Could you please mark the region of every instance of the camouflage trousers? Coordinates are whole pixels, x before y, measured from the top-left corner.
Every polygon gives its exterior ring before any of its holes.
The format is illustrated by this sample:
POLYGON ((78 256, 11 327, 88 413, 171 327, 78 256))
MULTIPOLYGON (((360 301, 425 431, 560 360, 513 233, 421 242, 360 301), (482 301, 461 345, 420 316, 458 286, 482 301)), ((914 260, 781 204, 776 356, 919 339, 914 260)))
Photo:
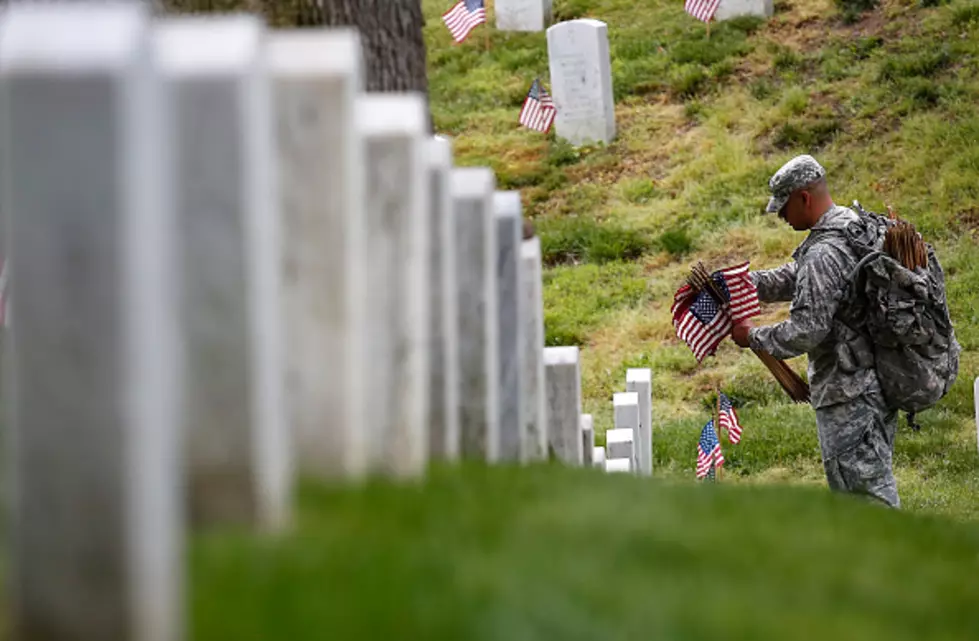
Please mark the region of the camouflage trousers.
POLYGON ((893 508, 900 508, 900 501, 892 469, 892 456, 897 427, 897 411, 887 407, 879 391, 870 391, 848 402, 816 409, 816 420, 826 476, 831 490, 869 496, 893 508))

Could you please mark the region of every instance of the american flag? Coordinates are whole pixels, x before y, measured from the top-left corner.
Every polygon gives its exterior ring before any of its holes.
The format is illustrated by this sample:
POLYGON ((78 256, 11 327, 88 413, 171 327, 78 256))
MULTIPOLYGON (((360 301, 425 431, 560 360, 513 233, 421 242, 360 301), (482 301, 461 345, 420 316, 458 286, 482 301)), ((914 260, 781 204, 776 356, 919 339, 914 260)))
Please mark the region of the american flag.
POLYGON ((711 277, 725 300, 720 303, 707 291, 696 292, 688 283, 676 291, 671 309, 674 327, 678 337, 686 342, 699 362, 716 351, 717 346, 727 336, 734 324, 760 314, 760 309, 756 289, 748 274, 748 262, 714 272, 711 277))
POLYGON ((720 443, 714 428, 714 423, 712 418, 703 428, 698 445, 698 450, 696 476, 698 479, 702 479, 710 473, 712 473, 715 467, 722 467, 724 462, 724 458, 721 450, 720 443))
POLYGON ((486 14, 483 0, 460 0, 449 10, 442 17, 454 40, 458 43, 463 42, 475 27, 486 22, 486 14))
POLYGON ((524 101, 519 120, 520 124, 540 132, 547 133, 551 127, 556 115, 556 111, 552 99, 540 83, 539 79, 535 79, 524 101))
POLYGON ((729 398, 721 391, 719 405, 719 424, 721 428, 727 430, 729 441, 733 444, 739 443, 743 431, 738 419, 736 412, 729 398))
POLYGON ((685 0, 685 11, 696 19, 709 23, 713 18, 722 0, 685 0))

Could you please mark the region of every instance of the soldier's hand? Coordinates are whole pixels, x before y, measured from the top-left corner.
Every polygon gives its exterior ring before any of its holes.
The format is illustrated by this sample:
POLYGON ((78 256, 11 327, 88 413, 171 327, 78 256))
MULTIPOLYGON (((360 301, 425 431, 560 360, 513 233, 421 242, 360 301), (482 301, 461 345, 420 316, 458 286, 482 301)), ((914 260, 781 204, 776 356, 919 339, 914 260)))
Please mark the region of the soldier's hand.
POLYGON ((745 320, 733 326, 731 334, 732 339, 736 344, 743 348, 749 348, 749 331, 753 326, 749 320, 745 320))

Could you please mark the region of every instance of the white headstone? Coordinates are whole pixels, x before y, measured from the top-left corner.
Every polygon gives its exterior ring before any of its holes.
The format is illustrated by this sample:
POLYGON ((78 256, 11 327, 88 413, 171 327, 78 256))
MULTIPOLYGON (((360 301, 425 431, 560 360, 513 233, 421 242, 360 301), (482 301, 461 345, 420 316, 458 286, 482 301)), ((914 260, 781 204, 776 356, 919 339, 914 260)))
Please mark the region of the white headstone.
POLYGON ((522 414, 523 410, 521 352, 524 347, 522 317, 520 308, 522 303, 521 277, 522 208, 519 191, 497 191, 494 196, 495 227, 497 246, 496 262, 498 361, 500 414, 500 459, 511 461, 522 461, 526 427, 522 414))
POLYGON ((460 373, 461 439, 461 453, 463 457, 493 462, 499 459, 499 393, 496 273, 496 244, 493 207, 495 176, 489 168, 459 168, 452 171, 451 183, 456 230, 456 262, 460 373))
POLYGON ((606 431, 606 460, 617 459, 628 459, 634 463, 636 458, 635 449, 635 431, 627 428, 616 428, 606 431))
POLYGON ((593 418, 591 414, 582 414, 580 419, 583 454, 583 464, 590 467, 594 462, 593 454, 595 447, 595 439, 593 418))
POLYGON ((629 458, 622 458, 620 459, 606 459, 604 464, 606 472, 615 473, 629 473, 633 471, 633 465, 632 467, 633 460, 629 458))
POLYGON ((275 189, 275 163, 268 79, 261 61, 264 27, 256 16, 237 15, 217 18, 181 17, 158 21, 154 41, 169 97, 168 110, 173 119, 174 185, 183 292, 181 327, 187 342, 187 426, 185 450, 188 463, 188 495, 191 518, 198 523, 256 523, 265 528, 281 529, 288 520, 291 502, 290 441, 284 411, 280 315, 280 218, 275 189))
POLYGON ((173 249, 176 222, 171 201, 169 141, 161 83, 152 59, 149 6, 141 3, 10 3, 0 16, 0 147, 3 151, 0 208, 9 225, 5 230, 12 279, 10 294, 17 299, 9 346, 5 345, 4 403, 6 439, 4 450, 10 551, 6 558, 7 633, 14 639, 172 641, 183 637, 184 531, 180 490, 180 342, 177 337, 178 265, 173 249))
POLYGON ((556 111, 555 128, 557 135, 575 145, 612 142, 616 134, 615 114, 607 24, 593 19, 579 19, 558 23, 547 30, 549 65, 552 93, 556 111))
MULTIPOLYGON (((640 432, 639 423, 640 418, 639 406, 639 395, 633 391, 623 393, 615 393, 613 397, 614 417, 615 430, 607 431, 607 448, 611 443, 609 434, 623 430, 631 431, 630 437, 632 453, 634 460, 633 470, 639 471, 639 436, 640 432)), ((610 450, 607 458, 620 458, 613 454, 610 450)))
POLYGON ((651 369, 645 368, 627 369, 626 378, 626 392, 637 392, 639 403, 639 429, 637 443, 637 458, 639 474, 648 476, 652 475, 652 427, 651 384, 652 376, 651 369))
POLYGON ((518 31, 537 32, 542 31, 551 23, 553 13, 552 0, 495 0, 496 28, 501 31, 518 31))
POLYGON ((429 232, 427 150, 429 138, 425 97, 418 94, 383 93, 363 95, 357 102, 359 132, 365 137, 367 194, 366 207, 368 272, 365 295, 368 302, 368 416, 367 420, 369 464, 372 471, 401 477, 421 475, 427 465, 430 386, 428 341, 429 325, 429 232))
POLYGON ((364 86, 360 38, 354 30, 301 30, 272 30, 267 47, 267 60, 272 77, 283 232, 283 305, 286 334, 288 414, 298 466, 304 475, 326 480, 359 478, 366 470, 366 375, 365 304, 366 266, 371 259, 366 250, 365 217, 365 179, 363 142, 356 129, 356 98, 364 86))
POLYGON ((580 427, 581 403, 579 349, 576 345, 566 347, 548 347, 544 349, 544 361, 545 367, 549 446, 557 459, 569 465, 577 466, 583 463, 582 441, 580 427))
POLYGON ((773 17, 774 9, 774 4, 773 0, 721 0, 713 19, 720 22, 741 16, 755 16, 767 18, 773 17))
POLYGON ((592 453, 592 466, 594 467, 605 468, 606 457, 604 447, 598 446, 594 446, 592 453))
POLYGON ((430 224, 432 232, 432 242, 430 248, 430 322, 431 384, 429 450, 430 458, 453 461, 459 457, 460 441, 458 308, 458 298, 455 249, 455 221, 451 190, 452 152, 450 140, 436 135, 428 144, 430 191, 430 224))
POLYGON ((539 236, 522 241, 521 254, 522 303, 521 308, 523 330, 522 335, 523 345, 521 352, 523 374, 521 391, 523 399, 523 418, 525 422, 525 441, 524 452, 527 460, 544 460, 548 457, 547 408, 545 393, 545 373, 543 354, 545 338, 543 316, 541 248, 539 236))

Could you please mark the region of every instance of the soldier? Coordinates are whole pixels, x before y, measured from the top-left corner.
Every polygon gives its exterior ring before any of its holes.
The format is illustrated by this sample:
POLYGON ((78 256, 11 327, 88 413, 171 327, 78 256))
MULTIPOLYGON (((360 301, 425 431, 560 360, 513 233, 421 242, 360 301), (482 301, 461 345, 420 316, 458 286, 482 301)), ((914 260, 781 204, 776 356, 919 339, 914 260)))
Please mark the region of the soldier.
POLYGON ((800 155, 783 165, 768 182, 772 195, 765 211, 775 213, 798 231, 810 232, 793 254, 793 261, 778 268, 750 273, 761 301, 791 301, 789 319, 773 325, 754 328, 749 321, 735 326, 731 338, 741 347, 764 351, 779 359, 787 359, 808 353, 810 387, 823 463, 830 489, 871 496, 894 508, 901 506, 891 464, 897 425, 897 410, 886 405, 874 366, 873 346, 859 322, 842 322, 848 318, 848 304, 842 300, 844 287, 859 259, 841 231, 849 224, 860 219, 856 211, 834 204, 827 186, 824 168, 810 155, 800 155))

